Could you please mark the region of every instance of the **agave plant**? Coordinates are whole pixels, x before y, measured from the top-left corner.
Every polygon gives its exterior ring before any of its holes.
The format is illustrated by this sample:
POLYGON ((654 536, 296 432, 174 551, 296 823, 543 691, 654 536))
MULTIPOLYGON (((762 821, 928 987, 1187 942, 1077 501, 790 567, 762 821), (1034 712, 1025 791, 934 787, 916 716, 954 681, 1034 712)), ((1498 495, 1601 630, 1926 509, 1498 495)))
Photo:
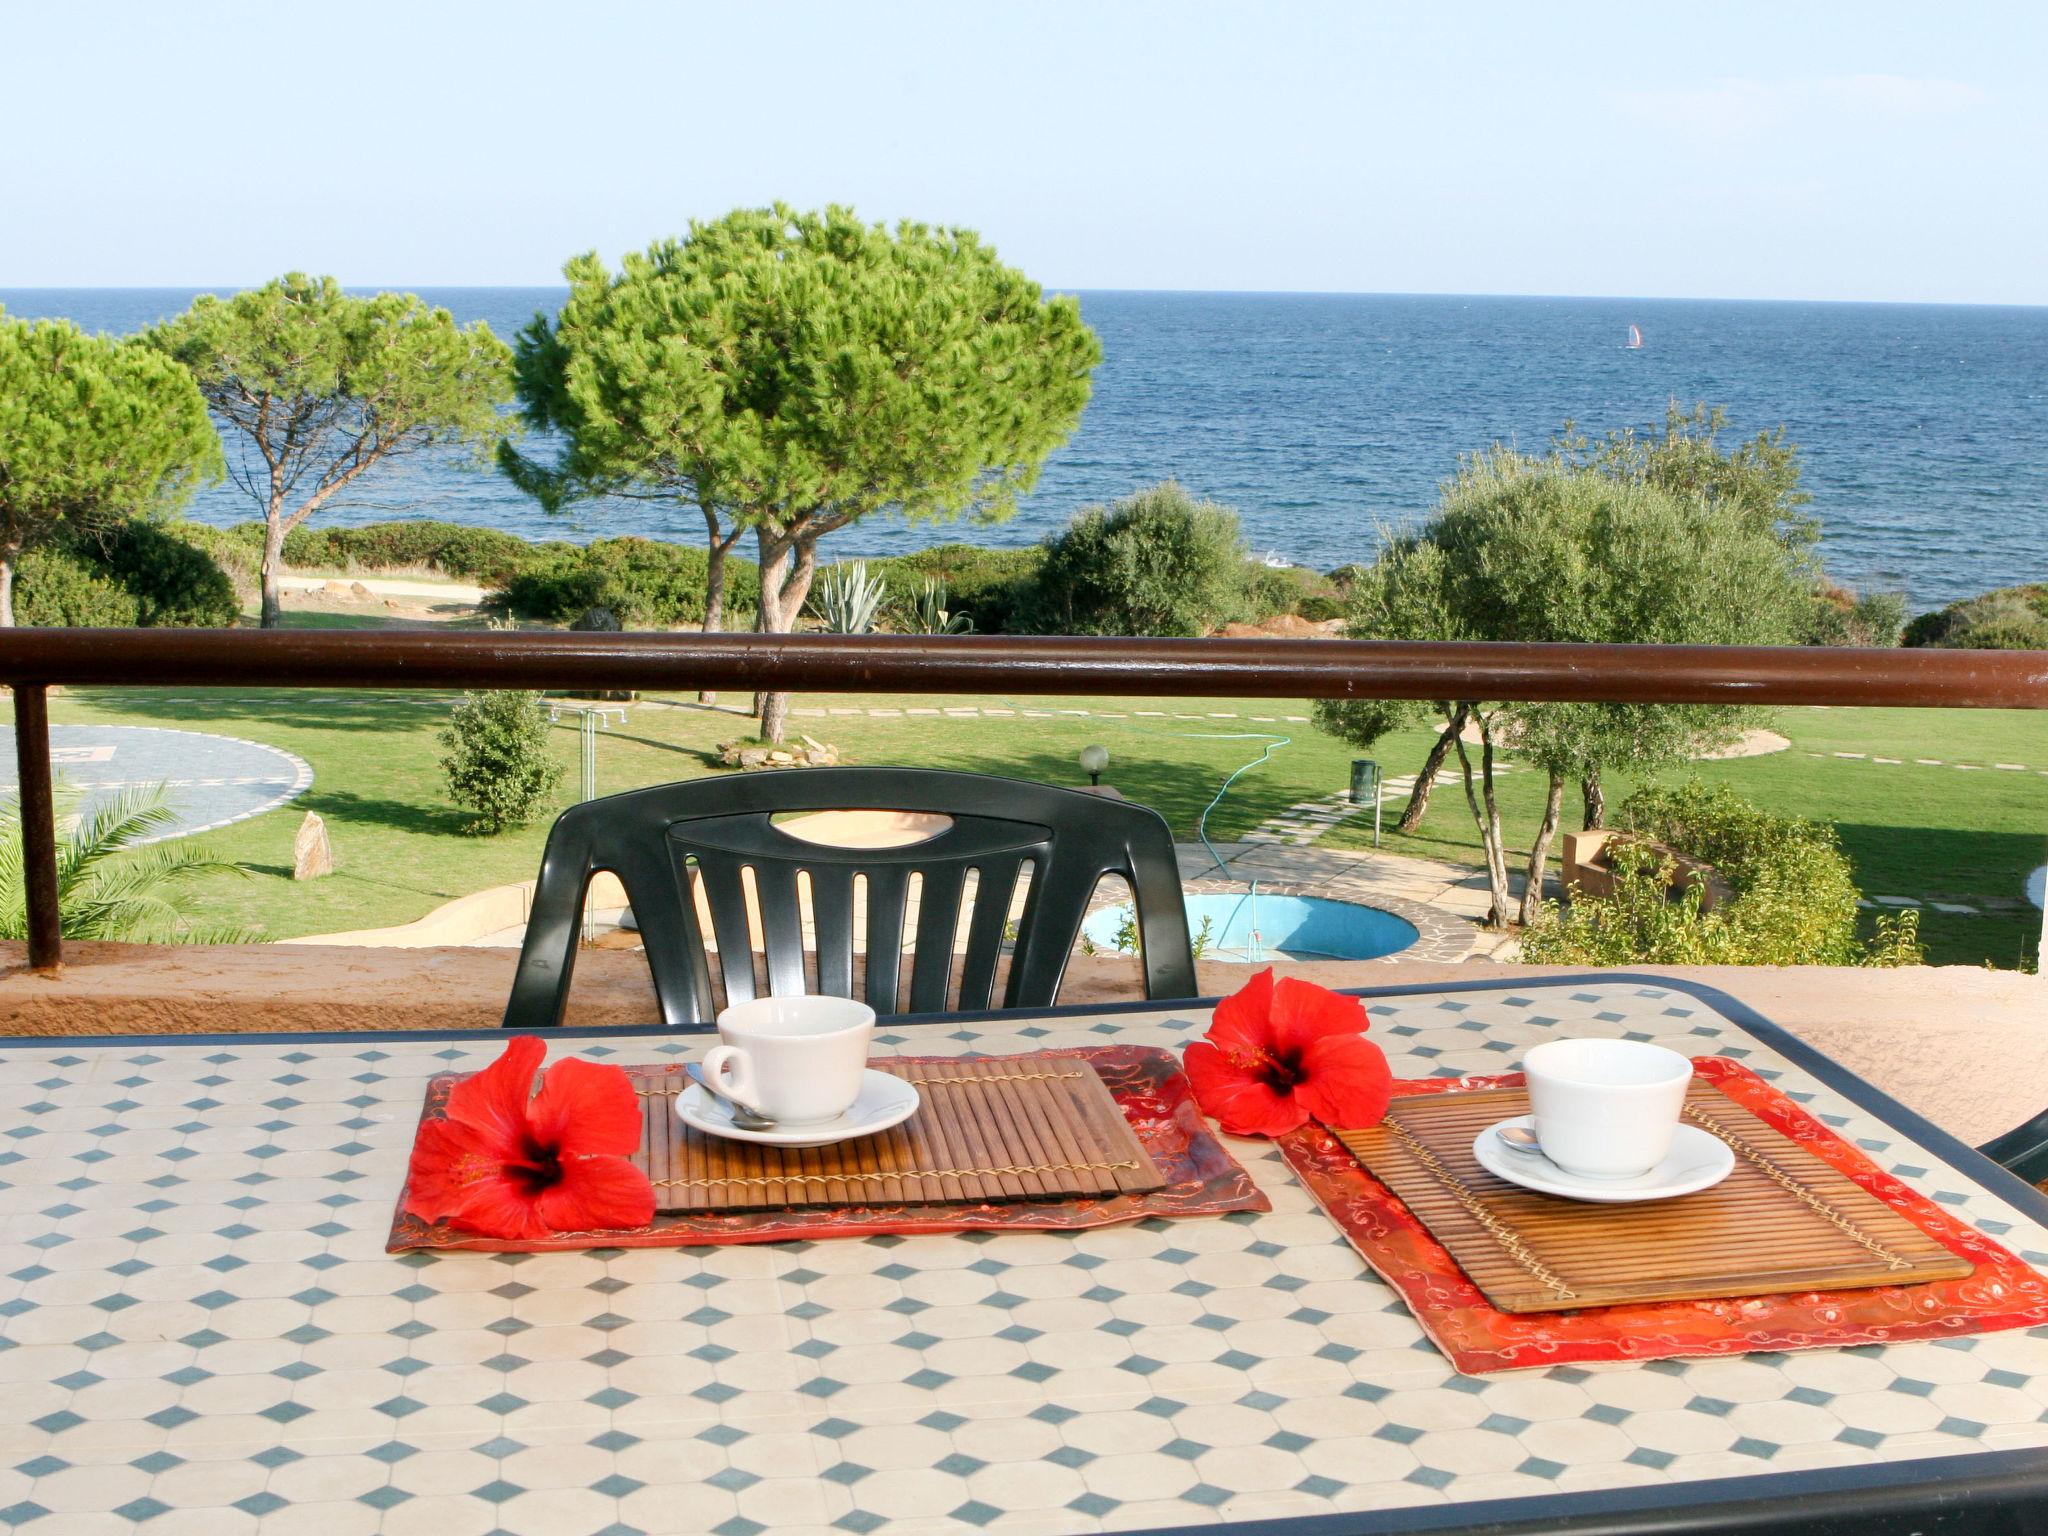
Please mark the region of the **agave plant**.
MULTIPOLYGON (((65 938, 146 942, 221 943, 250 939, 247 931, 220 926, 196 928, 190 922, 190 885, 201 876, 224 872, 248 875, 245 865, 222 859, 203 846, 181 841, 149 842, 173 830, 177 821, 162 785, 127 789, 87 811, 58 843, 56 860, 61 932, 65 938)), ((18 801, 0 804, 0 938, 25 939, 27 926, 18 801)), ((76 803, 76 794, 60 792, 60 803, 76 803)))
POLYGON ((866 634, 873 630, 887 592, 886 582, 879 578, 869 579, 865 561, 855 560, 825 567, 819 574, 810 596, 810 606, 827 632, 847 635, 866 634))
POLYGON ((951 613, 948 608, 948 589, 943 579, 926 577, 917 593, 913 594, 903 606, 903 619, 910 632, 927 635, 955 634, 972 632, 974 625, 972 617, 964 613, 951 613))

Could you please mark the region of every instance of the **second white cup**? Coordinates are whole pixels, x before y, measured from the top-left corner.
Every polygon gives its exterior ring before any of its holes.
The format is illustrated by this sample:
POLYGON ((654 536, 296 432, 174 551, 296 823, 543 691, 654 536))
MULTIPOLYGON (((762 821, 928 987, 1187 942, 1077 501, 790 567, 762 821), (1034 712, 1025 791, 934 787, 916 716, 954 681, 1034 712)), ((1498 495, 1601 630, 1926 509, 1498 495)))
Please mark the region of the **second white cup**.
POLYGON ((728 1007, 717 1016, 720 1044, 706 1053, 702 1066, 706 1076, 724 1095, 784 1125, 797 1126, 833 1120, 850 1110, 860 1091, 875 1021, 873 1009, 852 999, 808 995, 760 998, 728 1007))
POLYGON ((1690 1060, 1675 1051, 1644 1042, 1604 1039, 1564 1039, 1542 1043, 1526 1053, 1523 1064, 1537 1139, 1546 1158, 1567 1172, 1589 1178, 1627 1178, 1645 1173, 1669 1155, 1693 1069, 1690 1060))

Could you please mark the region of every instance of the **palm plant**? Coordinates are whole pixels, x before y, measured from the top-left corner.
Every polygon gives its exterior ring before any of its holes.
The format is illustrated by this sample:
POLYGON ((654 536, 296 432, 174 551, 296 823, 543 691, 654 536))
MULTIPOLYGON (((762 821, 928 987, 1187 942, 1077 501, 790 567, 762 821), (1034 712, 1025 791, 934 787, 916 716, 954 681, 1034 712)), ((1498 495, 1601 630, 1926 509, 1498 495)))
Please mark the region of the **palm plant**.
MULTIPOLYGON (((245 941, 251 934, 223 926, 196 928, 190 923, 190 884, 200 877, 225 871, 247 876, 247 866, 218 857, 207 848, 181 841, 150 842, 172 831, 177 821, 162 785, 123 790, 82 815, 58 844, 56 860, 61 933, 65 938, 146 942, 217 943, 245 941)), ((0 938, 22 940, 28 929, 18 801, 0 803, 0 938)), ((76 794, 60 791, 60 801, 76 802, 76 794)))
POLYGON ((846 635, 865 634, 873 630, 887 593, 887 583, 879 578, 869 579, 865 561, 853 560, 827 566, 819 573, 809 603, 827 632, 846 635))

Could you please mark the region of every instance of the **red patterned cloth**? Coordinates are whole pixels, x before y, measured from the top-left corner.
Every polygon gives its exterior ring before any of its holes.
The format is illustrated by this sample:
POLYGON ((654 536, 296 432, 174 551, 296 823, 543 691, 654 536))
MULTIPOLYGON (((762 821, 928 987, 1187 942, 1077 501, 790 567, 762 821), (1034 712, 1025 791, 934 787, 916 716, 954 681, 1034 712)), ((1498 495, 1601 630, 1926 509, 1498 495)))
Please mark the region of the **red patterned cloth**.
MULTIPOLYGON (((1160 1191, 1098 1198, 968 1205, 859 1206, 787 1212, 661 1215, 642 1227, 517 1239, 488 1238, 425 1222, 407 1211, 412 1189, 403 1190, 386 1251, 433 1250, 535 1251, 708 1245, 928 1233, 982 1229, 1075 1230, 1152 1218, 1270 1210, 1270 1202, 1212 1133, 1194 1103, 1191 1086, 1174 1053, 1160 1048, 1121 1045, 1050 1051, 1044 1054, 1084 1059, 1094 1066, 1167 1182, 1160 1191)), ((442 1074, 429 1082, 422 1110, 422 1134, 443 1121, 450 1092, 467 1074, 442 1074)))
MULTIPOLYGON (((1977 1268, 1966 1278, 1901 1286, 1620 1306, 1556 1313, 1512 1315, 1495 1309, 1399 1198, 1371 1176, 1329 1131, 1313 1123, 1278 1140, 1285 1158, 1368 1263, 1401 1294, 1430 1338, 1462 1373, 1474 1374, 1557 1365, 1892 1343, 2048 1324, 2048 1280, 2019 1258, 1883 1170, 1756 1074, 1728 1059, 1696 1058, 1696 1073, 1780 1132, 1803 1145, 1977 1268)), ((1520 1085, 1520 1073, 1494 1076, 1397 1081, 1394 1097, 1520 1085)))

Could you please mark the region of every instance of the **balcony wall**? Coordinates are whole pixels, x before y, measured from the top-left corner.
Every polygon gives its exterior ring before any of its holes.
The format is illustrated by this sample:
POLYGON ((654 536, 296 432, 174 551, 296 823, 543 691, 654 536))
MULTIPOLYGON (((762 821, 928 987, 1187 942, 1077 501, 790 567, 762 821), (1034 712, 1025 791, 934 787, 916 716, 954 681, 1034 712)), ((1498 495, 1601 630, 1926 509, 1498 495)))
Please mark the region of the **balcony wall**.
MULTIPOLYGON (((67 945, 61 971, 30 972, 21 944, 0 944, 0 1033, 46 1035, 494 1027, 509 989, 516 951, 470 948, 373 949, 296 945, 166 947, 78 942, 67 945)), ((1970 1140, 1982 1140, 2037 1112, 2048 1102, 2048 981, 2028 975, 1958 967, 1887 970, 1823 968, 1642 968, 1723 989, 1806 1039, 1925 1115, 1970 1140)), ((640 953, 597 949, 579 957, 569 1024, 642 1023, 654 1017, 654 997, 640 953)), ((1334 986, 1379 987, 1507 979, 1575 971, 1474 961, 1454 965, 1384 962, 1281 965, 1278 969, 1334 986)), ((1076 957, 1061 998, 1066 1002, 1125 1000, 1140 996, 1134 958, 1076 957)), ((1206 962, 1198 968, 1202 989, 1216 996, 1244 983, 1243 966, 1206 962)))

